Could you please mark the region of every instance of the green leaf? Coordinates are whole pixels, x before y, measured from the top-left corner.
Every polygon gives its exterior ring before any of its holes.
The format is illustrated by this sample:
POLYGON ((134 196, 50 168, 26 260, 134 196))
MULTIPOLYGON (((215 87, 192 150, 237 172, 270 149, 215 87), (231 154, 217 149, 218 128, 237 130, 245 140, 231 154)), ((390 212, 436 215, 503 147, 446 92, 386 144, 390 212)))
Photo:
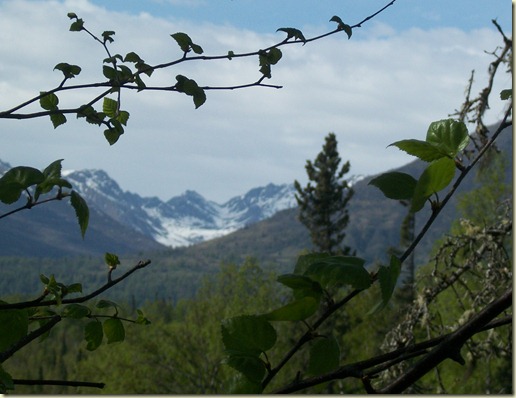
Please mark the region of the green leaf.
POLYGON ((113 81, 117 79, 117 74, 116 70, 112 67, 107 65, 104 65, 103 68, 103 75, 110 80, 113 81))
POLYGON ((81 231, 82 237, 84 238, 88 225, 89 221, 89 209, 85 200, 74 190, 71 193, 71 198, 70 202, 75 211, 81 231))
POLYGON ((445 157, 448 154, 440 148, 428 142, 414 139, 408 139, 395 142, 388 146, 396 146, 401 150, 424 161, 429 162, 445 157))
POLYGON ((81 73, 81 68, 77 65, 71 65, 67 63, 58 63, 54 68, 54 70, 60 70, 63 74, 66 79, 73 78, 81 73))
POLYGON ((304 44, 306 41, 306 39, 303 34, 299 29, 293 28, 281 28, 277 29, 277 32, 280 31, 287 33, 287 40, 291 38, 302 41, 304 44))
POLYGON ((266 373, 266 369, 265 365, 262 360, 257 357, 252 355, 240 354, 236 354, 230 356, 225 363, 243 374, 247 378, 252 382, 257 383, 261 382, 266 373))
POLYGON ((276 48, 271 48, 267 54, 267 59, 268 57, 269 64, 274 65, 282 58, 282 53, 280 49, 276 48))
POLYGON ((67 181, 61 178, 61 174, 62 164, 63 159, 60 159, 53 162, 43 170, 43 174, 45 179, 37 185, 34 197, 35 201, 37 201, 40 195, 50 192, 54 186, 64 187, 71 188, 71 184, 67 181))
POLYGON ((344 30, 346 33, 348 37, 348 41, 351 38, 352 34, 352 30, 351 26, 344 23, 341 18, 335 15, 330 19, 330 22, 336 22, 338 25, 337 29, 340 30, 344 30))
POLYGON ((96 112, 94 108, 92 106, 88 105, 84 105, 82 106, 81 106, 79 111, 77 114, 77 118, 86 118, 86 121, 91 124, 95 124, 100 126, 101 122, 105 119, 105 114, 100 112, 96 112))
POLYGON ((505 89, 500 92, 500 96, 501 100, 507 100, 511 98, 512 98, 512 89, 505 89))
POLYGON ((104 321, 103 326, 104 333, 108 340, 107 343, 110 344, 118 342, 121 342, 125 340, 125 329, 122 322, 119 318, 109 318, 104 321))
POLYGON ((111 308, 117 308, 117 304, 115 302, 108 300, 102 299, 96 304, 96 308, 100 309, 111 308))
POLYGON ((293 289, 294 290, 293 294, 296 299, 300 299, 304 297, 312 297, 319 301, 322 296, 323 292, 321 285, 317 282, 308 277, 303 275, 291 274, 280 275, 277 279, 277 281, 293 289))
POLYGON ((195 81, 186 77, 182 75, 177 75, 176 78, 177 82, 175 86, 178 92, 183 92, 189 96, 193 96, 193 99, 196 109, 203 105, 206 100, 206 96, 204 90, 200 87, 198 85, 195 81))
POLYGON ((316 262, 318 262, 331 257, 328 253, 309 253, 311 254, 302 255, 298 257, 295 268, 294 273, 299 275, 303 275, 310 265, 316 262))
POLYGON ((103 113, 105 113, 108 117, 113 118, 117 116, 119 108, 118 106, 118 102, 117 101, 107 97, 104 97, 103 102, 103 113))
POLYGON ((76 17, 76 21, 71 24, 69 30, 70 31, 79 31, 83 30, 83 27, 84 23, 83 19, 77 18, 76 17))
POLYGON ((358 257, 348 256, 333 256, 312 264, 307 268, 304 274, 305 275, 320 283, 323 288, 328 289, 336 286, 349 285, 356 289, 368 289, 371 285, 371 277, 367 271, 363 266, 366 261, 358 257))
POLYGON ((455 174, 455 160, 445 157, 431 163, 424 171, 418 181, 414 191, 414 195, 412 200, 411 211, 416 212, 422 209, 427 199, 432 195, 447 187, 452 180, 455 174))
POLYGON ((348 41, 351 38, 352 34, 352 29, 350 25, 344 24, 342 27, 342 31, 343 29, 346 33, 348 37, 348 41))
POLYGON ((387 172, 371 180, 367 185, 372 185, 380 189, 384 195, 388 198, 397 200, 410 199, 413 197, 415 187, 418 181, 406 173, 398 172, 387 172))
POLYGON ((191 39, 187 34, 180 32, 171 35, 180 47, 182 51, 186 53, 192 50, 197 54, 201 54, 203 53, 203 49, 198 45, 193 43, 191 39))
POLYGON ((390 261, 390 265, 387 267, 381 266, 378 272, 378 278, 380 286, 381 291, 382 299, 373 309, 370 313, 375 313, 386 307, 391 298, 398 280, 401 270, 401 262, 396 256, 392 255, 390 261))
POLYGON ((29 318, 27 310, 23 309, 14 309, 10 310, 0 310, 0 353, 6 350, 21 339, 26 336, 28 332, 29 318))
POLYGON ((88 316, 92 313, 88 307, 78 304, 68 304, 64 309, 62 315, 69 318, 76 319, 80 319, 88 316))
POLYGON ((129 113, 126 111, 119 111, 119 113, 116 119, 118 121, 125 126, 127 125, 127 122, 129 118, 129 113))
POLYGON ((143 312, 141 310, 137 309, 136 311, 137 311, 138 316, 136 320, 135 321, 136 324, 147 325, 152 323, 145 317, 143 312))
POLYGON ((146 88, 146 84, 143 81, 139 75, 136 75, 135 77, 135 81, 138 87, 138 91, 141 91, 146 88))
POLYGON ((49 111, 58 109, 59 100, 57 96, 53 93, 46 94, 46 92, 40 92, 41 97, 39 101, 41 107, 44 109, 49 111))
POLYGON ((20 197, 23 191, 33 185, 41 183, 45 178, 42 172, 32 167, 18 166, 7 171, 0 179, 0 201, 6 204, 11 204, 17 201, 20 197))
POLYGON ((305 320, 316 312, 319 306, 320 301, 313 297, 307 296, 294 301, 268 313, 263 315, 264 318, 270 321, 296 321, 305 320))
POLYGON ((134 63, 143 62, 139 55, 134 52, 129 52, 131 53, 127 53, 124 59, 124 62, 130 62, 134 63))
POLYGON ((8 390, 14 390, 14 383, 11 375, 3 369, 3 368, 0 364, 0 393, 4 393, 8 390))
POLYGON ((113 145, 118 141, 119 137, 123 134, 123 130, 121 134, 121 132, 115 128, 109 128, 105 130, 104 131, 104 135, 110 145, 113 145))
POLYGON ((115 254, 106 252, 104 257, 105 259, 105 261, 109 268, 111 268, 116 269, 117 265, 121 264, 120 263, 119 257, 115 254))
POLYGON ((64 114, 60 113, 50 114, 50 118, 54 128, 56 128, 61 125, 66 123, 67 120, 64 114))
POLYGON ((78 17, 75 13, 71 12, 70 12, 68 14, 67 12, 67 16, 70 18, 68 19, 78 19, 78 17))
POLYGON ((24 189, 29 187, 40 183, 44 181, 45 175, 39 170, 31 167, 23 166, 19 166, 9 169, 0 179, 0 181, 6 181, 19 183, 24 189))
POLYGON ((47 179, 57 179, 61 178, 62 162, 65 159, 59 159, 55 161, 54 161, 43 170, 43 174, 46 180, 47 179))
POLYGON ((104 31, 102 34, 103 39, 104 43, 109 42, 111 43, 115 40, 111 37, 116 34, 115 33, 114 31, 104 31))
MULTIPOLYGON (((123 58, 120 54, 116 54, 107 58, 103 59, 103 63, 114 64, 115 62, 115 64, 119 61, 123 62, 123 58)), ((118 67, 121 67, 121 65, 118 65, 118 67)))
POLYGON ((438 148, 452 159, 469 144, 469 136, 466 125, 462 122, 451 119, 447 119, 434 122, 431 123, 427 132, 426 141, 438 148))
POLYGON ((47 285, 49 282, 50 281, 48 277, 47 278, 44 274, 40 274, 40 278, 41 282, 45 285, 47 285))
POLYGON ((340 348, 336 339, 332 336, 329 337, 319 338, 311 345, 307 372, 310 374, 315 376, 324 374, 332 371, 338 368, 340 363, 340 348))
POLYGON ((222 321, 221 329, 222 333, 222 339, 227 352, 232 353, 247 354, 257 356, 273 347, 276 341, 277 337, 276 331, 268 321, 262 317, 256 316, 239 316, 222 321))
POLYGON ((87 350, 92 351, 96 350, 101 344, 103 339, 103 331, 102 322, 94 320, 86 324, 84 331, 84 337, 87 342, 87 350))
POLYGON ((282 284, 293 289, 312 289, 317 288, 316 286, 320 287, 319 283, 315 282, 310 278, 306 276, 302 275, 290 274, 286 274, 278 276, 277 281, 282 284))
POLYGON ((82 284, 80 283, 75 283, 68 285, 67 288, 69 294, 72 293, 82 293, 82 284))
POLYGON ((251 381, 241 373, 237 373, 231 381, 229 388, 229 394, 261 394, 263 390, 262 387, 261 382, 253 382, 251 381))

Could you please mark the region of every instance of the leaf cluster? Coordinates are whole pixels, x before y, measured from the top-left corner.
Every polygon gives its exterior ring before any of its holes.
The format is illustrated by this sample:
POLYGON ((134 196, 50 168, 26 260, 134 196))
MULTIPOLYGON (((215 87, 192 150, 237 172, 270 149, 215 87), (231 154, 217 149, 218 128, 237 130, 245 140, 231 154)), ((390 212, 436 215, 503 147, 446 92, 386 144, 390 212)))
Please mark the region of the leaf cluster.
POLYGON ((70 202, 75 211, 81 231, 82 236, 84 237, 89 221, 89 209, 84 199, 75 190, 67 191, 63 191, 63 188, 72 189, 71 184, 61 176, 62 159, 53 162, 43 170, 41 171, 32 167, 20 166, 12 168, 5 173, 0 179, 0 201, 6 204, 12 204, 18 201, 23 193, 27 195, 25 205, 15 210, 0 216, 2 218, 21 210, 25 209, 29 209, 36 205, 47 202, 50 200, 61 200, 66 197, 70 197, 70 202), (41 195, 48 194, 57 189, 57 191, 54 197, 40 202, 41 195))
MULTIPOLYGON (((455 169, 463 170, 464 168, 457 156, 468 145, 469 136, 465 123, 451 119, 447 119, 431 123, 428 129, 425 141, 411 139, 394 142, 391 146, 395 146, 411 155, 415 156, 429 164, 418 180, 406 173, 396 172, 385 173, 371 180, 369 184, 378 187, 387 198, 398 200, 406 200, 411 202, 410 211, 415 213, 421 210, 428 199, 445 188, 451 183, 455 175, 455 169)), ((440 206, 438 200, 431 202, 433 210, 440 206)))

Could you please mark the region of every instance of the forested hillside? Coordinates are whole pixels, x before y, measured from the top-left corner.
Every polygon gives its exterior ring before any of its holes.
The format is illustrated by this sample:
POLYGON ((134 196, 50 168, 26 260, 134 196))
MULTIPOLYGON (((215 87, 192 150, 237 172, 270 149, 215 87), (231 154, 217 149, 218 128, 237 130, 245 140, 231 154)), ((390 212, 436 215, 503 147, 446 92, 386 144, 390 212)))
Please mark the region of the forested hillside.
MULTIPOLYGON (((313 249, 308 232, 297 218, 297 207, 279 212, 269 219, 251 225, 228 235, 188 247, 173 249, 148 250, 142 249, 135 255, 124 256, 123 265, 128 267, 142 258, 152 258, 152 265, 136 279, 128 279, 124 285, 114 289, 113 294, 124 301, 139 303, 157 298, 175 301, 181 298, 193 296, 203 276, 216 273, 221 263, 241 264, 249 257, 255 259, 261 266, 279 272, 290 272, 299 253, 313 249)), ((355 194, 350 203, 350 221, 345 243, 357 251, 357 255, 367 260, 370 267, 377 261, 384 261, 388 249, 399 245, 399 228, 407 209, 395 201, 386 201, 379 190, 367 183, 375 176, 370 176, 354 184, 355 194)), ((56 274, 57 279, 70 282, 81 279, 86 286, 94 287, 104 279, 105 267, 101 256, 89 255, 84 257, 75 257, 37 259, 20 257, 0 257, 0 271, 4 276, 0 282, 0 291, 7 294, 17 292, 33 293, 38 291, 40 284, 37 273, 56 274), (20 282, 20 270, 31 277, 30 281, 20 282)), ((456 197, 424 238, 416 254, 416 262, 421 265, 427 261, 434 242, 444 236, 457 216, 456 209, 456 197)), ((507 156, 506 181, 512 181, 512 131, 508 127, 500 137, 499 148, 507 156)), ((418 176, 425 165, 419 161, 415 161, 397 170, 418 176)), ((463 184, 459 192, 466 192, 478 186, 471 174, 463 184)), ((422 211, 417 218, 423 221, 428 216, 428 211, 422 211)), ((105 247, 104 251, 117 252, 116 248, 105 247)), ((134 240, 129 240, 128 245, 134 244, 134 240)), ((81 239, 77 235, 78 245, 81 239)))

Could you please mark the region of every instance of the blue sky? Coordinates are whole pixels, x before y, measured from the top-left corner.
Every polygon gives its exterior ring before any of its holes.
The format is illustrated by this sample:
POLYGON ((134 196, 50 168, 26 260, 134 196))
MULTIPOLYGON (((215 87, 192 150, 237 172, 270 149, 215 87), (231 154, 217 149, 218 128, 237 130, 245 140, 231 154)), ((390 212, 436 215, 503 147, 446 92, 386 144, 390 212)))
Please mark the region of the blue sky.
MULTIPOLYGON (((100 129, 69 117, 68 123, 54 130, 49 120, 1 121, 0 159, 11 164, 42 168, 62 157, 65 169, 102 169, 119 182, 121 188, 145 196, 158 196, 165 201, 190 189, 220 204, 257 186, 305 181, 305 160, 315 158, 329 132, 336 133, 342 158, 351 162, 351 174, 373 175, 408 163, 412 158, 388 144, 406 138, 423 139, 431 121, 447 118, 463 102, 463 94, 472 69, 476 70, 473 94, 484 88, 487 68, 493 57, 488 54, 502 42, 490 19, 496 18, 508 35, 512 31, 511 4, 508 0, 397 0, 394 5, 353 32, 351 40, 341 33, 304 46, 292 45, 283 47, 283 58, 272 70, 272 79, 265 82, 284 86, 281 90, 259 88, 207 93, 207 102, 196 111, 190 98, 176 93, 151 92, 122 94, 123 107, 131 114, 126 131, 117 144, 109 147, 100 129)), ((102 61, 106 56, 101 46, 83 33, 69 32, 68 12, 76 12, 97 35, 108 29, 117 32, 109 51, 122 54, 134 51, 152 65, 173 60, 182 56, 170 33, 187 32, 209 54, 226 54, 228 50, 247 52, 263 48, 283 39, 284 35, 275 31, 281 27, 297 27, 308 37, 335 28, 329 20, 334 14, 353 25, 387 4, 387 0, 78 0, 0 0, 0 110, 8 109, 60 83, 60 74, 52 69, 61 61, 80 65, 83 71, 72 83, 83 84, 102 81, 102 61)), ((260 77, 256 58, 208 63, 188 63, 153 75, 147 84, 174 84, 177 73, 189 76, 203 86, 251 83, 260 77)), ((60 106, 78 106, 96 96, 92 91, 60 96, 60 106)), ((487 121, 494 124, 501 116, 504 104, 494 95, 487 121)), ((494 92, 512 86, 511 76, 504 75, 495 81, 494 92)))
MULTIPOLYGON (((106 0, 95 0, 93 3, 111 10, 130 13, 146 12, 163 18, 196 20, 201 23, 208 22, 219 24, 230 24, 237 27, 263 33, 274 32, 277 28, 289 26, 300 28, 304 26, 325 23, 334 15, 339 15, 347 24, 354 24, 388 4, 389 0, 243 0, 106 0)), ((497 18, 502 25, 511 26, 510 4, 509 0, 397 0, 394 5, 375 19, 390 24, 399 29, 406 29, 416 27, 423 29, 447 27, 458 27, 465 30, 477 29, 485 26, 486 18, 497 18), (489 14, 485 14, 488 8, 493 11, 489 14)))

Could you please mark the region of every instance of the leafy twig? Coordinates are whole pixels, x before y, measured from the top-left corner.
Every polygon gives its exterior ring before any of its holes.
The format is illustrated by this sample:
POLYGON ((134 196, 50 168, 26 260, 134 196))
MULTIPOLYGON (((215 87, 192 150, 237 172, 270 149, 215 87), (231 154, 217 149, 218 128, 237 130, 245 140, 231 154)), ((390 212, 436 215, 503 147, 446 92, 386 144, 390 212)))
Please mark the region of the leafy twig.
MULTIPOLYGON (((108 282, 96 290, 89 294, 81 297, 70 299, 62 299, 61 304, 83 303, 97 296, 125 279, 134 272, 147 266, 151 263, 151 260, 143 260, 139 262, 132 268, 119 277, 108 282)), ((0 304, 0 310, 25 308, 49 306, 58 304, 57 300, 49 300, 43 301, 39 298, 34 300, 9 304, 0 304)))

